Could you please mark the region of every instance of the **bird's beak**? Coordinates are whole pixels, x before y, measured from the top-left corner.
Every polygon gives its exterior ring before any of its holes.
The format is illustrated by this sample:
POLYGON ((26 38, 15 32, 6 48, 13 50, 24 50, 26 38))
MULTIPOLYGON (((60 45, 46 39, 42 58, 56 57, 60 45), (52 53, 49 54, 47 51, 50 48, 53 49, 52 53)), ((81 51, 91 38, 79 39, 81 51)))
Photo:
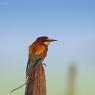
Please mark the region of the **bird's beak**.
POLYGON ((49 39, 45 41, 50 42, 51 42, 58 41, 53 39, 49 39))
POLYGON ((44 43, 47 47, 51 42, 58 41, 53 39, 52 39, 47 39, 44 43))

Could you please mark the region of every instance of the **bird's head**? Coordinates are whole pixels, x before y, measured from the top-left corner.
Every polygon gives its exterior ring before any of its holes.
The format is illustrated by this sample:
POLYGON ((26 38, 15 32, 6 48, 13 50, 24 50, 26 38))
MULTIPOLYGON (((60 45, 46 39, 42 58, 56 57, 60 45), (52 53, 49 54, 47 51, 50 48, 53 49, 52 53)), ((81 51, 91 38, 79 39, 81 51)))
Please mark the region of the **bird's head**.
POLYGON ((42 37, 37 38, 36 43, 37 41, 40 45, 41 44, 48 46, 51 42, 57 41, 58 40, 50 39, 46 36, 42 36, 42 37))

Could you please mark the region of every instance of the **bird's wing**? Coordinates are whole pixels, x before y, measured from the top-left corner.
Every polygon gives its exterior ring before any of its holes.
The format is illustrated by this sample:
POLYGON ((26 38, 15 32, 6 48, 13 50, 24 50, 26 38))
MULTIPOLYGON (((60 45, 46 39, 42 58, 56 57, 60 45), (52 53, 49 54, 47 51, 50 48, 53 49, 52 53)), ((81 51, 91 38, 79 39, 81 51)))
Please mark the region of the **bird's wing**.
POLYGON ((29 53, 28 60, 26 68, 26 79, 29 74, 30 70, 30 66, 31 66, 32 69, 33 64, 31 55, 29 53), (31 64, 32 65, 30 65, 30 64, 31 64))
POLYGON ((36 51, 37 51, 35 46, 34 48, 32 44, 32 47, 29 48, 29 52, 28 61, 26 69, 26 79, 27 77, 30 73, 31 73, 32 69, 36 67, 37 64, 42 63, 43 60, 44 59, 39 56, 41 55, 36 55, 36 51))
POLYGON ((26 68, 26 79, 29 74, 30 70, 33 66, 34 63, 33 60, 36 50, 33 46, 34 45, 30 45, 29 48, 28 60, 26 68))

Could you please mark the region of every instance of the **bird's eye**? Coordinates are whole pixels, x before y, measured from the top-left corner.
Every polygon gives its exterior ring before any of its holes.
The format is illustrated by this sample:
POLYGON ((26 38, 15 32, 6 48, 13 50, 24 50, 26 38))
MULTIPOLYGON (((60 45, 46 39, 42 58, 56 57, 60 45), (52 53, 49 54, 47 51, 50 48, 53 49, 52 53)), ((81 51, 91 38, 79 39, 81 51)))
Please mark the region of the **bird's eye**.
POLYGON ((46 37, 45 41, 50 40, 48 39, 50 38, 46 37))

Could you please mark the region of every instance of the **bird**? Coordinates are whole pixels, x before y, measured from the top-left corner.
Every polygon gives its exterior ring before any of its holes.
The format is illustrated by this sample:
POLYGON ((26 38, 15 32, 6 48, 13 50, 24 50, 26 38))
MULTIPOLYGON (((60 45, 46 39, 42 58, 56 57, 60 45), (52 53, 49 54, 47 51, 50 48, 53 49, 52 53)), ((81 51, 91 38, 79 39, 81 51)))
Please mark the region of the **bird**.
POLYGON ((36 64, 38 64, 42 63, 45 58, 47 55, 48 50, 48 46, 49 46, 51 42, 58 41, 54 39, 50 39, 46 36, 40 36, 42 37, 38 37, 36 40, 36 41, 33 42, 29 47, 28 61, 27 63, 26 70, 26 79, 27 79, 32 70, 38 65, 36 64))
MULTIPOLYGON (((37 65, 42 64, 44 63, 42 63, 47 55, 48 50, 48 46, 49 46, 51 42, 57 41, 58 40, 50 39, 46 36, 40 36, 42 37, 38 37, 29 47, 29 51, 27 52, 29 52, 28 56, 28 60, 26 68, 26 78, 25 83, 18 87, 12 90, 10 93, 14 92, 16 90, 22 88, 25 84, 26 86, 25 95, 34 95, 33 92, 33 85, 35 84, 33 80, 33 82, 31 86, 31 73, 34 73, 32 75, 33 75, 36 73, 32 71, 35 69, 36 69, 37 65)), ((44 71, 43 73, 43 78, 44 76, 44 71)), ((43 94, 40 94, 41 92, 38 94, 41 95, 43 94)), ((33 78, 34 81, 35 78, 33 78)), ((43 67, 42 68, 43 70, 43 67)))

